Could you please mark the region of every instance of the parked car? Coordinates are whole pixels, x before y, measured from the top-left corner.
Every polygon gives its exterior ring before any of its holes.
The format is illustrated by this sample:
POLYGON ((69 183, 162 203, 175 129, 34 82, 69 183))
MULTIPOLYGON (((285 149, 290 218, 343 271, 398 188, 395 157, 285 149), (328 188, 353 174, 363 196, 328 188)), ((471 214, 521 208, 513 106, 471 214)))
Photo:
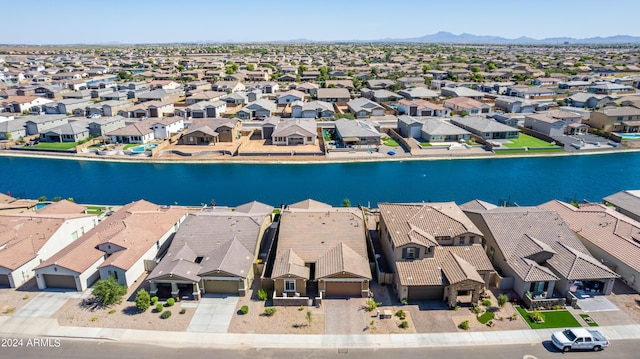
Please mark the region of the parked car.
POLYGON ((588 350, 599 351, 610 346, 609 342, 600 331, 581 328, 575 328, 571 329, 566 329, 560 332, 556 332, 552 334, 552 341, 555 346, 564 352, 567 352, 571 350, 588 350))

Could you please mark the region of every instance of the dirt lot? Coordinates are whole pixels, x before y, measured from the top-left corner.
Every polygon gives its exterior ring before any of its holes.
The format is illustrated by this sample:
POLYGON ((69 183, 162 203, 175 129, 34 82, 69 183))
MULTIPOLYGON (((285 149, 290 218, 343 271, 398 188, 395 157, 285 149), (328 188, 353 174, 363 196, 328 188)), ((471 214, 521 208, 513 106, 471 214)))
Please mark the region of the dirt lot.
MULTIPOLYGON (((165 307, 165 310, 170 310, 173 314, 167 319, 161 319, 159 314, 152 306, 141 314, 135 306, 135 294, 139 288, 144 288, 148 291, 148 284, 142 284, 144 285, 131 287, 121 303, 107 308, 90 309, 82 306, 82 299, 70 299, 55 315, 58 319, 59 324, 63 326, 95 327, 170 331, 186 331, 195 311, 195 308, 187 308, 185 314, 180 314, 182 304, 189 303, 189 301, 177 302, 173 307, 169 308, 165 307)), ((142 277, 137 281, 141 284, 143 277, 142 277)))
POLYGON ((39 294, 35 278, 33 278, 19 288, 0 288, 0 315, 11 315, 39 294))

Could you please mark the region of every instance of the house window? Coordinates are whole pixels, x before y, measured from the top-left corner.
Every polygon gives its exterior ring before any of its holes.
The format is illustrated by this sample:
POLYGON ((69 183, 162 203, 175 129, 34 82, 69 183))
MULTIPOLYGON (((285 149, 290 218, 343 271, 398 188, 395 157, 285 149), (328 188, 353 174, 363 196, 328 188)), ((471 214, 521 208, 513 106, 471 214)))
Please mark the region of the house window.
POLYGON ((433 248, 431 247, 426 247, 425 253, 426 252, 428 254, 432 253, 433 248))
POLYGON ((72 232, 72 240, 74 240, 74 241, 78 239, 78 233, 79 232, 76 231, 72 232))
POLYGON ((465 244, 465 238, 466 238, 465 236, 461 236, 459 239, 458 243, 461 245, 465 244))
POLYGON ((416 259, 417 255, 417 253, 416 248, 412 247, 409 247, 404 250, 404 258, 402 259, 407 259, 411 260, 412 259, 416 259))
POLYGON ((108 272, 108 276, 111 277, 111 275, 114 279, 118 280, 118 275, 117 271, 115 271, 109 270, 108 272))
POLYGON ((285 287, 284 291, 287 292, 295 292, 296 288, 296 284, 295 280, 285 280, 285 287))
POLYGON ((188 140, 189 142, 193 142, 194 140, 194 138, 190 136, 189 138, 188 136, 188 140))
POLYGON ((195 263, 200 264, 202 262, 203 258, 202 256, 198 256, 197 258, 196 256, 195 263))
POLYGON ((436 241, 446 241, 450 240, 450 237, 448 236, 435 236, 436 241))
POLYGON ((495 253, 495 249, 491 246, 489 249, 488 256, 490 260, 494 260, 493 259, 495 253))

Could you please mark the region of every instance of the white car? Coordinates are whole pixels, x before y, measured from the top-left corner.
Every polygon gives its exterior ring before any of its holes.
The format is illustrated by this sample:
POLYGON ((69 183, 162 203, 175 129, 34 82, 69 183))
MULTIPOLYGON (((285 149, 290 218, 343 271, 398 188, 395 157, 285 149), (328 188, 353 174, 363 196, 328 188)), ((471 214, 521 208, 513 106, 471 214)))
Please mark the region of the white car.
POLYGON ((597 330, 592 330, 581 328, 574 328, 572 329, 566 329, 560 332, 556 332, 552 334, 552 342, 556 347, 564 352, 567 352, 571 350, 588 350, 599 351, 611 345, 602 333, 597 330))

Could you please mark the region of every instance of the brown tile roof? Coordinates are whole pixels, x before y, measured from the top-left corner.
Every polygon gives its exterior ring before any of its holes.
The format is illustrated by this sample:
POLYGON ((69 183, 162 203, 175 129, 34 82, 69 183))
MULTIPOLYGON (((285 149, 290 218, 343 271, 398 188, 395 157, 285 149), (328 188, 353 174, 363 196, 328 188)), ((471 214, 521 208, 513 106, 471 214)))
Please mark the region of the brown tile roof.
MULTIPOLYGON (((365 227, 361 212, 354 208, 332 208, 327 209, 317 209, 303 210, 295 208, 284 209, 281 216, 276 256, 272 278, 287 274, 293 269, 309 276, 298 266, 316 262, 316 278, 329 276, 344 271, 360 278, 371 278, 366 244, 365 227)), ((320 207, 317 203, 309 202, 315 208, 320 207)))
POLYGON ((597 204, 583 205, 579 209, 569 204, 555 200, 543 204, 539 207, 556 211, 570 227, 574 231, 582 238, 608 253, 621 262, 640 272, 640 223, 629 218, 609 207, 597 204))
POLYGON ((44 207, 37 211, 38 214, 63 214, 82 213, 86 213, 86 207, 67 200, 60 200, 62 201, 52 203, 44 207))
POLYGON ((446 202, 442 203, 413 203, 401 204, 379 203, 380 214, 390 233, 396 247, 410 243, 416 243, 425 246, 437 245, 436 236, 447 236, 454 237, 468 233, 472 235, 482 236, 482 234, 472 222, 454 202, 446 202))
POLYGON ((410 100, 406 99, 403 99, 397 102, 408 106, 415 105, 419 107, 420 108, 427 108, 435 110, 444 110, 445 108, 441 105, 430 102, 425 100, 419 99, 410 100))
POLYGON ((112 243, 125 249, 112 253, 101 265, 101 267, 111 265, 126 270, 135 263, 167 232, 187 214, 187 210, 179 207, 162 207, 146 201, 142 200, 128 204, 101 222, 93 229, 35 268, 57 265, 78 273, 82 273, 106 254, 97 248, 99 244, 112 243))
POLYGON ((401 285, 408 286, 440 286, 459 282, 465 280, 471 280, 484 282, 477 271, 492 271, 494 270, 481 245, 469 245, 467 246, 438 246, 434 248, 434 257, 410 261, 400 261, 396 262, 396 267, 401 285))

